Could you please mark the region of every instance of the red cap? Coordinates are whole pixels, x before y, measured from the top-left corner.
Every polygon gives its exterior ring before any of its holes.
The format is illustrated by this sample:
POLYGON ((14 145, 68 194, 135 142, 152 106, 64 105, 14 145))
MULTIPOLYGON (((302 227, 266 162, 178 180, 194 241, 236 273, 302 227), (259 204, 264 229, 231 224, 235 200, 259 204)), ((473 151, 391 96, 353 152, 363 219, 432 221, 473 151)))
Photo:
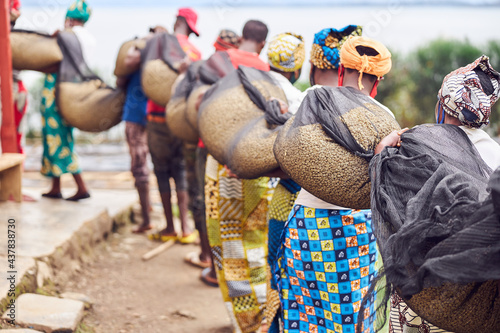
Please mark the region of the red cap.
POLYGON ((184 17, 190 29, 198 36, 199 36, 199 34, 196 27, 197 18, 197 14, 193 9, 189 8, 180 8, 178 11, 177 17, 184 17))

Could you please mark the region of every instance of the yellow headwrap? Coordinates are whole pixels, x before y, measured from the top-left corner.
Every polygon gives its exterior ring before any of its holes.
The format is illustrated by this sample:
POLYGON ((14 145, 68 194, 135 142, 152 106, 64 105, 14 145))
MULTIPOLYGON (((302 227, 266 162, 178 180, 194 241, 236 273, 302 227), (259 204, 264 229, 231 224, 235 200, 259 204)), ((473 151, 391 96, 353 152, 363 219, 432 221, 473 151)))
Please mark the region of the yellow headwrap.
POLYGON ((391 54, 385 46, 379 42, 369 38, 363 37, 350 37, 343 45, 340 54, 340 63, 346 68, 358 70, 360 74, 359 76, 358 85, 360 89, 364 88, 362 84, 362 76, 364 72, 378 77, 379 79, 389 72, 392 66, 391 54), (362 46, 371 48, 378 52, 378 55, 372 56, 365 55, 361 56, 356 49, 357 46, 362 46))
POLYGON ((268 48, 268 59, 270 66, 284 72, 293 72, 301 68, 305 59, 305 47, 302 35, 290 33, 283 33, 274 37, 270 42, 268 48))

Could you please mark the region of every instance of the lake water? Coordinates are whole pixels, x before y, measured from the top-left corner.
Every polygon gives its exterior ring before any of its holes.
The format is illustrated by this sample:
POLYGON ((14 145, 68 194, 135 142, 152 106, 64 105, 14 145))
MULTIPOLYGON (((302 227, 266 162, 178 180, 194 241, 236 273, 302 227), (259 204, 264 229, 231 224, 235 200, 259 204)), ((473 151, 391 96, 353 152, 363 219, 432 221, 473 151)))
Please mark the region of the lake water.
MULTIPOLYGON (((202 52, 205 58, 213 53, 213 43, 220 29, 227 28, 240 33, 245 22, 249 19, 260 19, 269 26, 269 37, 288 30, 305 36, 308 54, 315 32, 327 27, 339 28, 349 24, 356 24, 364 26, 364 35, 379 40, 392 50, 405 53, 432 39, 440 37, 472 40, 477 45, 483 45, 487 40, 499 39, 500 23, 500 7, 480 7, 400 6, 396 0, 392 5, 377 7, 354 6, 350 7, 252 7, 242 8, 230 4, 239 3, 235 1, 215 1, 213 6, 195 8, 199 16, 198 24, 201 35, 198 39, 192 35, 191 40, 202 52)), ((87 26, 97 40, 98 55, 95 66, 103 76, 111 76, 117 52, 123 42, 138 35, 144 35, 151 26, 161 24, 171 30, 175 19, 176 7, 150 8, 106 8, 96 7, 87 26)), ((48 7, 25 7, 16 27, 40 30, 50 32, 62 27, 66 8, 48 7)), ((307 65, 301 78, 307 80, 307 65)))

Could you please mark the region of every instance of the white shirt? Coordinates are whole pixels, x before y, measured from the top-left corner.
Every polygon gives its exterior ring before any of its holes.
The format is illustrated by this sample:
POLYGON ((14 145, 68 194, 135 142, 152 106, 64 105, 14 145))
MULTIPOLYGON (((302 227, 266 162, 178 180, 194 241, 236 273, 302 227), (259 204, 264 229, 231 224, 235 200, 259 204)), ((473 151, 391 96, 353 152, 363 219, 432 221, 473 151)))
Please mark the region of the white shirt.
POLYGON ((469 128, 464 126, 459 126, 468 136, 470 140, 474 145, 478 151, 480 155, 487 165, 494 171, 500 166, 500 145, 489 136, 484 130, 478 129, 469 128))
POLYGON ((95 51, 97 42, 95 38, 91 35, 85 27, 81 26, 76 26, 72 28, 72 32, 74 32, 80 43, 82 50, 83 57, 88 67, 92 69, 96 64, 94 56, 95 51))
POLYGON ((290 113, 295 114, 298 109, 303 98, 301 98, 302 92, 298 89, 285 77, 281 74, 273 71, 268 72, 284 92, 287 99, 288 104, 290 113), (292 112, 293 109, 296 112, 292 112))

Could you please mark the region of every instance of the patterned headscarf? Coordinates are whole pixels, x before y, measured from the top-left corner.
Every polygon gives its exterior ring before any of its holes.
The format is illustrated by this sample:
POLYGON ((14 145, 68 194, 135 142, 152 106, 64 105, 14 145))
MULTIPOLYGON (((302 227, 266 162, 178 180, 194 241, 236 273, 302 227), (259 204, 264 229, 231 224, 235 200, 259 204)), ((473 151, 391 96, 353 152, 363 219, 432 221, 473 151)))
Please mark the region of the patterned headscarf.
POLYGON ((463 125, 472 128, 480 128, 488 125, 492 107, 499 97, 500 87, 500 74, 489 64, 489 57, 483 55, 472 63, 464 67, 457 69, 446 76, 440 89, 438 95, 439 101, 445 112, 454 117, 459 119, 463 125))
POLYGON ((392 66, 391 53, 383 44, 375 40, 369 38, 356 36, 358 37, 350 37, 343 45, 340 52, 340 63, 346 68, 355 69, 360 73, 358 81, 359 89, 363 89, 362 80, 363 72, 375 76, 379 79, 389 72, 392 66), (356 47, 360 46, 367 47, 376 51, 378 54, 374 56, 360 55, 356 47))
POLYGON ((293 72, 301 69, 305 59, 305 44, 302 36, 297 34, 286 32, 273 37, 268 46, 268 61, 271 67, 284 72, 293 72))
POLYGON ((354 25, 349 25, 339 30, 332 28, 324 29, 314 35, 315 36, 311 52, 311 61, 314 66, 321 69, 335 69, 339 67, 339 52, 343 44, 349 36, 361 36, 363 27, 354 25))
POLYGON ((238 34, 230 30, 223 29, 219 34, 219 35, 213 45, 215 47, 216 51, 223 51, 225 50, 237 48, 239 45, 239 38, 238 34))
POLYGON ((84 0, 76 0, 68 9, 66 16, 66 18, 70 18, 82 21, 82 22, 86 23, 90 17, 92 11, 91 9, 84 0))

